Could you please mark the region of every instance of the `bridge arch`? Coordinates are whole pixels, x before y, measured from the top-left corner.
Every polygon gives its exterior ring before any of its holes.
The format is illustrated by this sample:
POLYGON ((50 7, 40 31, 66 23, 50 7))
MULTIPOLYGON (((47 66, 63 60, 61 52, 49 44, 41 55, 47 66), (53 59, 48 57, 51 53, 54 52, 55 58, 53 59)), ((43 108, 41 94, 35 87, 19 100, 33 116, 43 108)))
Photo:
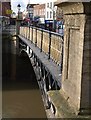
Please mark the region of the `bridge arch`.
MULTIPOLYGON (((60 89, 57 85, 56 81, 54 80, 51 74, 47 69, 38 58, 33 52, 33 50, 29 55, 29 52, 25 49, 20 49, 20 54, 19 52, 21 58, 22 57, 27 57, 29 60, 35 73, 37 81, 36 82, 38 83, 41 93, 43 97, 44 104, 46 109, 50 109, 54 106, 51 105, 52 103, 49 98, 47 92, 50 90, 60 89)), ((54 112, 54 109, 53 110, 54 112)))
POLYGON ((27 49, 21 49, 19 53, 20 56, 22 57, 22 56, 31 58, 33 56, 32 51, 31 49, 31 55, 30 53, 28 54, 26 50, 27 49))
MULTIPOLYGON (((27 50, 22 49, 19 54, 19 58, 21 62, 22 60, 22 63, 19 63, 23 65, 21 66, 25 66, 20 69, 22 71, 22 69, 25 69, 23 71, 26 71, 22 73, 21 71, 20 74, 21 72, 21 76, 25 76, 26 76, 26 80, 28 77, 35 85, 37 83, 36 75, 35 74, 32 64, 30 60, 30 58, 26 51, 27 50), (36 83, 34 83, 35 81, 36 83), (25 74, 27 75, 24 75, 25 74)), ((22 78, 23 78, 24 77, 22 77, 22 78)), ((37 84, 37 86, 38 86, 38 85, 37 84)))

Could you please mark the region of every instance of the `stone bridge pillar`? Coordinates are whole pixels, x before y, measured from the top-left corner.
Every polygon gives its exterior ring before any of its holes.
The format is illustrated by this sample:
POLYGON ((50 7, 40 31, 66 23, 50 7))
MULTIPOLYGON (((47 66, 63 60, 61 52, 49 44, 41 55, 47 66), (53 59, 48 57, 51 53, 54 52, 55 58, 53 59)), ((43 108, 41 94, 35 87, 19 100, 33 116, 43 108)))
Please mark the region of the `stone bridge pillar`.
POLYGON ((67 97, 67 100, 70 106, 72 106, 75 112, 75 113, 90 114, 91 114, 91 4, 89 1, 88 3, 76 2, 70 3, 72 2, 63 2, 58 6, 63 10, 65 22, 64 44, 64 50, 63 67, 62 84, 62 88, 60 91, 61 94, 62 90, 66 99, 67 97))

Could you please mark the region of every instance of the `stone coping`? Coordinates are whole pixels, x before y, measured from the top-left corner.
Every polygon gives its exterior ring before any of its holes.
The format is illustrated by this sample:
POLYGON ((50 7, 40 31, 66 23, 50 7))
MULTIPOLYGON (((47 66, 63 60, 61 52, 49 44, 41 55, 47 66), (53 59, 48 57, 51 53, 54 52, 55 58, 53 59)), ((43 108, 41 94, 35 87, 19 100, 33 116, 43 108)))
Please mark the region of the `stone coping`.
POLYGON ((69 107, 68 103, 67 105, 67 101, 68 97, 66 100, 63 96, 63 91, 61 90, 51 90, 53 91, 49 91, 48 94, 49 97, 51 102, 52 102, 56 109, 56 117, 59 118, 76 118, 76 116, 74 112, 71 108, 72 107, 69 107))
POLYGON ((69 106, 68 102, 68 98, 63 96, 65 96, 65 94, 62 89, 59 90, 54 90, 48 91, 48 96, 50 100, 55 107, 56 111, 56 115, 55 113, 56 118, 65 118, 67 120, 78 120, 76 119, 81 120, 91 120, 91 116, 87 115, 76 115, 76 114, 73 108, 69 106))

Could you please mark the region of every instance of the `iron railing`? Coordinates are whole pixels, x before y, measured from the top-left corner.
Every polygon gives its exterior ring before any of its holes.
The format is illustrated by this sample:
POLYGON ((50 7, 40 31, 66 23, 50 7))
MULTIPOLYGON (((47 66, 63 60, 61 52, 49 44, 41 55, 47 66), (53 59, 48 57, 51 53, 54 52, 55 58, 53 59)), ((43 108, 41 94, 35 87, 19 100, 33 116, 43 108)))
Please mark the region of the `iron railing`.
POLYGON ((63 43, 63 38, 60 34, 50 31, 35 27, 32 26, 28 27, 24 27, 26 26, 22 27, 21 25, 20 30, 20 35, 31 41, 31 43, 35 44, 35 48, 36 47, 40 48, 40 52, 43 52, 48 55, 48 59, 52 59, 54 61, 59 65, 61 66, 61 70, 62 70, 63 58, 63 47, 64 41, 63 43))

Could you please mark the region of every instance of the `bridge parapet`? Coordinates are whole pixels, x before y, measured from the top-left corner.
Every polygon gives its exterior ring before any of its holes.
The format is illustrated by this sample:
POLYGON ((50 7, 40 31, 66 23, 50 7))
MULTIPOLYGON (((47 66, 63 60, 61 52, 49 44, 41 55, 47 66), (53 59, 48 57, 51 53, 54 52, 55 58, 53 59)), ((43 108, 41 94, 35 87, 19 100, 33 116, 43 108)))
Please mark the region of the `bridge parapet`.
POLYGON ((74 111, 76 112, 73 112, 77 114, 91 115, 91 93, 90 95, 91 89, 91 62, 90 64, 91 58, 91 53, 90 55, 91 50, 90 46, 91 42, 91 35, 90 31, 91 27, 91 2, 63 2, 58 4, 58 6, 63 10, 65 22, 64 39, 64 52, 63 65, 62 84, 62 90, 60 90, 60 94, 63 94, 64 98, 65 98, 69 105, 69 106, 73 107, 74 111), (62 91, 63 89, 63 93, 62 91))
POLYGON ((61 35, 50 31, 45 30, 30 26, 31 27, 20 27, 20 35, 21 35, 27 39, 31 41, 31 43, 32 43, 36 44, 34 45, 40 48, 41 50, 42 51, 46 53, 49 57, 50 60, 50 56, 57 64, 60 64, 61 60, 62 62, 63 47, 63 40, 61 36, 59 36, 61 35))

